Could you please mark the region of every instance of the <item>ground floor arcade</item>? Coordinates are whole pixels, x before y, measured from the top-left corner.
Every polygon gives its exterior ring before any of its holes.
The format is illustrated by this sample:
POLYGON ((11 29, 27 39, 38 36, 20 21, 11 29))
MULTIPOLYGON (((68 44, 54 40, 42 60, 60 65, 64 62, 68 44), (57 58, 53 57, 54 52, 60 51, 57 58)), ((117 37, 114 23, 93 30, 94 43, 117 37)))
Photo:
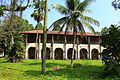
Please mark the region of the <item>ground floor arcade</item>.
MULTIPOLYGON (((51 59, 60 60, 67 59, 71 59, 72 55, 73 45, 71 44, 49 44, 49 42, 46 46, 46 51, 47 49, 46 55, 46 59, 51 59)), ((75 45, 74 54, 74 59, 80 59, 84 60, 89 59, 96 60, 100 59, 100 57, 99 53, 103 51, 101 50, 105 49, 99 45, 91 45, 85 44, 81 44, 79 45, 75 45)), ((43 44, 39 44, 39 45, 35 43, 30 43, 26 44, 26 49, 25 58, 28 59, 33 59, 38 58, 36 59, 41 59, 42 45, 43 44)))

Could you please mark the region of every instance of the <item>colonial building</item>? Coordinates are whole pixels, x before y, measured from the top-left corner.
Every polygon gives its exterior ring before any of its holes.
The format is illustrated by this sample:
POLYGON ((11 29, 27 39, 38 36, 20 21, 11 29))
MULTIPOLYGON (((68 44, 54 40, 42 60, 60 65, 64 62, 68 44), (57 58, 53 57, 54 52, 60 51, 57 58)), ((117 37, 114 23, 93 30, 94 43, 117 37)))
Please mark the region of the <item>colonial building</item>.
MULTIPOLYGON (((47 42, 46 47, 47 51, 46 56, 47 59, 53 59, 58 60, 67 59, 71 59, 73 47, 73 32, 66 32, 66 36, 65 37, 65 32, 63 31, 59 32, 61 31, 48 31, 47 34, 47 42)), ((82 37, 80 32, 77 32, 76 41, 74 52, 75 52, 74 59, 90 59, 95 60, 100 59, 100 55, 99 54, 104 49, 101 45, 100 47, 100 35, 92 33, 87 32, 83 34, 84 36, 83 35, 82 37)), ((38 58, 36 59, 41 59, 42 45, 43 39, 42 41, 43 31, 41 30, 34 30, 32 31, 25 31, 21 32, 24 33, 26 37, 26 49, 25 58, 28 59, 33 59, 38 58), (37 32, 38 34, 38 38, 36 41, 37 32), (37 44, 36 42, 37 40, 37 44)))

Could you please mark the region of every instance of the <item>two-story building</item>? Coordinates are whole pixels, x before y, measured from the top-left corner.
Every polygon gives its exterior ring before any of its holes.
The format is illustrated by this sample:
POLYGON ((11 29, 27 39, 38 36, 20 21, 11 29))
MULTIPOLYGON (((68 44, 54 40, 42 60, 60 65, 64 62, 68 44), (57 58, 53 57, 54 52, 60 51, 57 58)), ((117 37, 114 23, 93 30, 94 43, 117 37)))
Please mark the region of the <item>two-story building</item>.
MULTIPOLYGON (((73 32, 66 32, 66 36, 64 31, 47 31, 47 39, 46 50, 47 48, 46 57, 48 59, 53 59, 58 60, 67 59, 71 59, 73 47, 73 32)), ((83 34, 85 36, 81 36, 81 33, 79 32, 77 32, 76 41, 74 52, 75 52, 74 59, 90 59, 95 60, 100 59, 100 55, 99 54, 104 49, 101 45, 100 47, 100 35, 92 33, 87 32, 83 34)), ((35 59, 36 56, 37 59, 41 59, 42 46, 43 38, 42 40, 43 35, 43 31, 41 30, 35 30, 31 31, 24 31, 20 33, 24 33, 26 37, 26 48, 25 59, 35 59), (38 38, 36 41, 37 32, 38 34, 38 38), (37 40, 37 44, 36 42, 37 40)))

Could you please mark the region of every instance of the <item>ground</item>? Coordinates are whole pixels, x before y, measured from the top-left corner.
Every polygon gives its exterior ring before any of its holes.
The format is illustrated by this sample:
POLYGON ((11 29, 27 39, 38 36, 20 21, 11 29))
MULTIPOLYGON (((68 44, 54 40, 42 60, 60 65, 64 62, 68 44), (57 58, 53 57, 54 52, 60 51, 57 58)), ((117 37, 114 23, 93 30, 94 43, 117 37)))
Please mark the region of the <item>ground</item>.
POLYGON ((0 58, 0 80, 116 80, 120 79, 120 78, 115 78, 117 79, 113 78, 100 78, 100 75, 103 69, 103 65, 101 61, 99 60, 76 60, 74 61, 75 65, 74 68, 70 68, 69 66, 70 62, 69 60, 48 60, 46 61, 47 65, 47 73, 45 75, 41 74, 41 60, 24 60, 23 62, 19 63, 13 63, 5 62, 7 61, 3 59, 5 58, 0 58), (58 70, 54 69, 59 66, 58 70))

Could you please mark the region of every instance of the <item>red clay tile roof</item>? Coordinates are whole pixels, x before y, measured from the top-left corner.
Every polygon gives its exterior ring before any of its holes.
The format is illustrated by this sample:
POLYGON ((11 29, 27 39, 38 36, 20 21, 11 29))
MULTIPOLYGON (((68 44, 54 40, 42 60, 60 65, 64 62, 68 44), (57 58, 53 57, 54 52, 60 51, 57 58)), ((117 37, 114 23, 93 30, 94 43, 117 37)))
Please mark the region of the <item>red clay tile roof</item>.
MULTIPOLYGON (((43 30, 34 30, 30 31, 23 31, 19 33, 23 33, 28 34, 30 33, 37 34, 35 33, 43 34, 43 30)), ((65 33, 65 31, 47 31, 47 34, 59 34, 64 35, 65 33)), ((84 35, 91 36, 101 36, 99 34, 89 33, 91 32, 88 32, 84 33, 84 35)), ((66 35, 73 35, 73 32, 68 31, 67 30, 66 35)), ((79 32, 77 32, 77 35, 81 35, 81 33, 79 32)))

